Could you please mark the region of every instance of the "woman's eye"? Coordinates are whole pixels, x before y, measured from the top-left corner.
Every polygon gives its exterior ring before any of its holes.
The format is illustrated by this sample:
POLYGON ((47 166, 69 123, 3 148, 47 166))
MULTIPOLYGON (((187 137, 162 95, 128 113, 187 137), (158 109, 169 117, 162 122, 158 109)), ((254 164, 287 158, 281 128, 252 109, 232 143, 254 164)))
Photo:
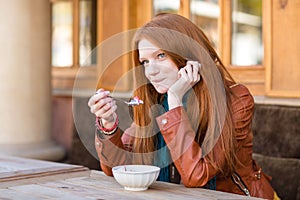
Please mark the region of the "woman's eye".
POLYGON ((140 62, 142 66, 143 65, 144 66, 148 64, 150 62, 148 60, 144 60, 140 62))
POLYGON ((166 56, 166 54, 164 53, 160 53, 156 56, 160 59, 167 57, 166 56))

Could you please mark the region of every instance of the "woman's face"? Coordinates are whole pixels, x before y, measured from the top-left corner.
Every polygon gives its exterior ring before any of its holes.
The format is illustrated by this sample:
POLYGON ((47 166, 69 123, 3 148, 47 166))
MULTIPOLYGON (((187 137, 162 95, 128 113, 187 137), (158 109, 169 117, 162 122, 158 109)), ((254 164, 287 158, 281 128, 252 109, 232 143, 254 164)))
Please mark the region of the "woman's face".
POLYGON ((155 88, 157 92, 162 94, 166 93, 171 86, 178 80, 178 68, 168 55, 162 50, 158 47, 153 44, 147 39, 143 39, 138 43, 139 59, 140 63, 144 66, 145 70, 145 75, 150 82, 155 88))

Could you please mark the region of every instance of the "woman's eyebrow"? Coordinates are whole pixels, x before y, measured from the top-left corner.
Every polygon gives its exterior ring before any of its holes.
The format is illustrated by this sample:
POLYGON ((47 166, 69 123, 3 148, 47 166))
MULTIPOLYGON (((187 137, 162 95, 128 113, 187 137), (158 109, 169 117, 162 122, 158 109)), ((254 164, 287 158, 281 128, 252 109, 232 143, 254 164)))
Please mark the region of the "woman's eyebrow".
POLYGON ((155 51, 152 53, 152 56, 156 56, 158 53, 165 52, 161 49, 159 49, 155 51))
MULTIPOLYGON (((151 55, 152 57, 157 55, 158 53, 165 52, 161 49, 159 49, 151 53, 151 55)), ((141 57, 139 57, 139 61, 141 62, 145 60, 147 60, 147 58, 141 57)))

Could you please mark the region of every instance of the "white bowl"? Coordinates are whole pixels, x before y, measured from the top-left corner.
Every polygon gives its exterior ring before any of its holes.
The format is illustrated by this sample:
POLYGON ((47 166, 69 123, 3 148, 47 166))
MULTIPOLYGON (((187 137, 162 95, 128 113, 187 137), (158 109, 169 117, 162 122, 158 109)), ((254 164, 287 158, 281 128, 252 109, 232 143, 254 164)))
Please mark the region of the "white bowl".
POLYGON ((159 174, 160 168, 155 166, 147 165, 124 165, 120 166, 117 166, 112 168, 113 175, 117 182, 124 187, 125 190, 136 191, 140 191, 147 190, 150 185, 156 180, 159 174))

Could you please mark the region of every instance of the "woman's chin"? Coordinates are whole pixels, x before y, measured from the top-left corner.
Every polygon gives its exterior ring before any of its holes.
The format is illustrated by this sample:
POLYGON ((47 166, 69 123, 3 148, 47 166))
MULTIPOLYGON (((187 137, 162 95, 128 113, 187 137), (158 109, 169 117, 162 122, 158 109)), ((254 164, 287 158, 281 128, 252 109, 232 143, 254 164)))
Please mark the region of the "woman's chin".
POLYGON ((160 86, 154 86, 157 92, 161 94, 163 94, 167 93, 168 89, 168 88, 160 86))

